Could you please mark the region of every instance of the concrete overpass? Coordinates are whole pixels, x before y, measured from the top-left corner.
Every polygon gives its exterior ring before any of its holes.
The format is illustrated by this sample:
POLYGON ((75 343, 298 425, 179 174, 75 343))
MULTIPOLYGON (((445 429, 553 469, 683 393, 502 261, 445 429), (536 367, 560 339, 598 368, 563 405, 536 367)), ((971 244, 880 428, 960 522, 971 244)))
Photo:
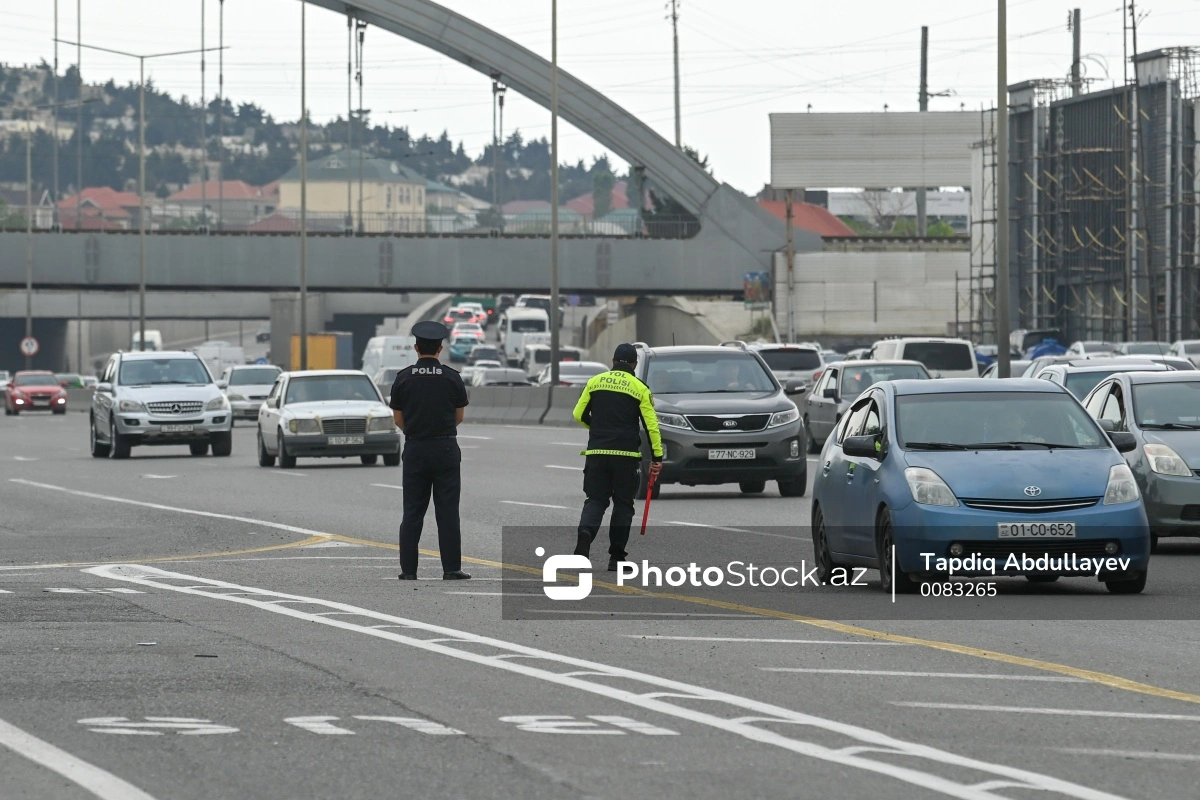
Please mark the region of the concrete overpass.
MULTIPOLYGON (((565 290, 591 293, 718 294, 740 291, 745 271, 770 271, 771 254, 784 248, 784 225, 735 189, 718 181, 643 122, 582 81, 559 70, 561 117, 633 165, 643 166, 648 177, 699 218, 700 232, 690 239, 652 239, 613 237, 562 237, 559 281, 565 290)), ((322 235, 309 238, 309 282, 313 291, 543 291, 548 284, 550 253, 545 236, 405 235, 322 235)), ((451 57, 549 107, 550 62, 483 26, 427 0, 307 0, 317 5, 354 16, 451 57)), ((298 237, 285 235, 155 233, 148 242, 148 286, 162 290, 286 291, 297 285, 298 237)), ((39 287, 123 290, 138 284, 138 236, 134 233, 38 232, 34 245, 35 282, 39 287)), ((0 231, 0 289, 25 285, 24 233, 0 231)), ((798 230, 795 243, 798 252, 820 251, 819 236, 798 230)))
MULTIPOLYGON (((147 293, 146 310, 148 320, 250 320, 271 318, 272 303, 294 300, 294 293, 177 291, 173 292, 151 291, 147 293)), ((38 288, 33 294, 32 309, 34 318, 101 320, 125 320, 138 314, 138 297, 136 292, 51 290, 38 288)), ((319 317, 328 318, 343 315, 360 315, 378 317, 404 316, 411 306, 409 295, 393 293, 338 292, 334 293, 313 293, 309 302, 319 317)), ((0 290, 0 319, 24 319, 26 312, 25 290, 0 290)))

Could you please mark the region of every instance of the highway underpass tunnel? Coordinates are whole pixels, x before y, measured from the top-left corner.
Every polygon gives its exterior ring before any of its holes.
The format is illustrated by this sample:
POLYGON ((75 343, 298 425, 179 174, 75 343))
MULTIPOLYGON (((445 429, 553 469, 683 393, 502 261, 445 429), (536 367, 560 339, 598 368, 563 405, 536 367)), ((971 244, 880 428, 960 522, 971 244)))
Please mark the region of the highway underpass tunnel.
POLYGON ((354 369, 362 369, 362 356, 366 348, 367 342, 376 335, 377 327, 383 323, 385 317, 381 316, 358 314, 334 314, 332 323, 327 326, 328 330, 350 332, 353 337, 354 369))
MULTIPOLYGON (((39 351, 32 361, 32 368, 60 372, 69 369, 78 371, 78 366, 68 363, 67 340, 68 321, 64 319, 34 318, 33 323, 33 335, 39 345, 39 351)), ((16 371, 25 369, 25 358, 20 351, 20 344, 25 334, 25 320, 21 318, 0 318, 0 370, 16 371)))

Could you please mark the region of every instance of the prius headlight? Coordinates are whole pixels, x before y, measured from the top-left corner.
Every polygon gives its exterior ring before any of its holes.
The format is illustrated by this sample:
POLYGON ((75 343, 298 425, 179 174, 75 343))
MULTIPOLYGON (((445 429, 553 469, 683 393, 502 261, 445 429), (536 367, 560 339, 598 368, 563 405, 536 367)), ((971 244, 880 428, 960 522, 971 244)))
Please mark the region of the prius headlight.
POLYGON ((795 421, 799 418, 799 410, 793 406, 792 408, 772 414, 768 424, 768 428, 783 426, 795 421))
POLYGON ((684 429, 690 429, 691 427, 684 416, 676 414, 664 413, 657 414, 658 421, 661 426, 684 429))
POLYGON ((294 434, 317 434, 321 433, 321 425, 319 420, 314 418, 300 418, 290 420, 288 424, 289 431, 294 434))
POLYGON ((389 416, 373 416, 368 418, 368 432, 392 432, 395 428, 395 424, 393 418, 389 416))
POLYGON ((919 467, 910 467, 905 469, 905 476, 913 499, 917 504, 956 507, 959 503, 953 492, 938 474, 930 469, 919 467))
POLYGON ((207 411, 227 410, 229 407, 229 402, 225 395, 221 395, 209 401, 206 407, 207 411))
POLYGON ((1109 480, 1103 500, 1103 505, 1129 503, 1139 500, 1140 494, 1134 476, 1127 464, 1123 463, 1112 466, 1110 470, 1109 480))
POLYGON ((1144 445, 1143 449, 1150 467, 1153 472, 1160 474, 1167 475, 1191 477, 1192 471, 1178 453, 1168 446, 1163 444, 1148 443, 1144 445))

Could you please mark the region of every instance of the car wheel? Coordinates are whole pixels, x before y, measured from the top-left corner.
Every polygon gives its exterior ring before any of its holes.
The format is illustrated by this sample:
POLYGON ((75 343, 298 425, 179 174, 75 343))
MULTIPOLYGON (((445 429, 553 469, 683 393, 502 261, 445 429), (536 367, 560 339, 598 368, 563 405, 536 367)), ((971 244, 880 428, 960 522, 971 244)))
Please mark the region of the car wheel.
POLYGON ((375 465, 378 460, 378 455, 360 455, 360 460, 363 465, 375 465))
POLYGON ((1052 583, 1058 581, 1060 576, 1056 574, 1046 574, 1029 574, 1025 575, 1026 580, 1033 583, 1052 583))
POLYGON ((1117 594, 1137 594, 1142 592, 1145 588, 1147 580, 1148 571, 1143 571, 1138 579, 1123 581, 1105 581, 1105 586, 1110 593, 1117 594))
POLYGON ((831 579, 833 570, 838 565, 834 563, 828 541, 827 531, 824 520, 823 513, 819 506, 814 509, 812 523, 812 533, 814 550, 817 569, 817 576, 821 583, 825 584, 831 579))
POLYGON ((257 435, 257 447, 258 463, 260 467, 273 467, 276 459, 265 449, 265 445, 260 431, 257 435))
POLYGON ((807 471, 805 470, 797 478, 777 481, 778 486, 781 497, 789 498, 796 497, 803 497, 807 489, 807 471))
POLYGON ((89 419, 89 439, 91 455, 95 458, 104 458, 109 457, 110 445, 100 442, 97 435, 94 416, 89 419))
POLYGON ((808 416, 804 416, 804 429, 807 440, 807 452, 811 454, 820 453, 820 445, 812 434, 808 416))
POLYGON ((763 492, 766 487, 766 480, 747 480, 739 482, 740 491, 745 494, 758 494, 763 492))
POLYGON ((213 436, 211 444, 213 455, 219 457, 226 457, 231 455, 232 449, 232 433, 218 433, 213 436))
POLYGON ((1150 550, 1151 554, 1155 554, 1159 552, 1159 539, 1160 537, 1156 534, 1152 534, 1150 540, 1150 550))
MULTIPOLYGON (((884 592, 890 594, 893 590, 893 551, 895 543, 894 530, 889 511, 885 508, 881 511, 877 520, 877 533, 876 537, 877 559, 881 575, 881 587, 884 592)), ((894 576, 895 590, 896 594, 908 594, 916 592, 919 588, 920 583, 911 579, 905 572, 897 571, 894 576)))
POLYGON ((401 466, 401 452, 399 451, 393 454, 383 454, 383 462, 384 466, 393 467, 401 466))
POLYGON ((110 422, 110 457, 114 459, 126 459, 130 457, 131 451, 131 446, 127 438, 120 436, 117 432, 115 422, 110 422))
POLYGON ((285 469, 291 469, 296 467, 296 457, 291 455, 287 454, 282 435, 279 435, 277 448, 278 452, 278 463, 280 468, 285 469))
POLYGON ((206 456, 208 453, 209 446, 207 442, 202 442, 200 443, 191 443, 189 446, 190 452, 192 456, 206 456))

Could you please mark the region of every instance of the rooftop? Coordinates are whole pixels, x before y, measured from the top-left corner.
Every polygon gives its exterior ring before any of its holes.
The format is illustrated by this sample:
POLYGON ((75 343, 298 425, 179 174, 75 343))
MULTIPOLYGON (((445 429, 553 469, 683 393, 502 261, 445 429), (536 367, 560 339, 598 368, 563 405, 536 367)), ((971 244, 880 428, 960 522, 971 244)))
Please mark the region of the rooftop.
MULTIPOLYGON (((334 181, 344 183, 349 180, 358 180, 360 173, 360 165, 363 180, 373 182, 396 182, 415 183, 425 186, 426 179, 412 170, 402 165, 398 161, 366 156, 361 151, 343 149, 308 162, 308 181, 334 181)), ((298 182, 300 178, 300 169, 298 164, 279 179, 286 182, 298 182)))

